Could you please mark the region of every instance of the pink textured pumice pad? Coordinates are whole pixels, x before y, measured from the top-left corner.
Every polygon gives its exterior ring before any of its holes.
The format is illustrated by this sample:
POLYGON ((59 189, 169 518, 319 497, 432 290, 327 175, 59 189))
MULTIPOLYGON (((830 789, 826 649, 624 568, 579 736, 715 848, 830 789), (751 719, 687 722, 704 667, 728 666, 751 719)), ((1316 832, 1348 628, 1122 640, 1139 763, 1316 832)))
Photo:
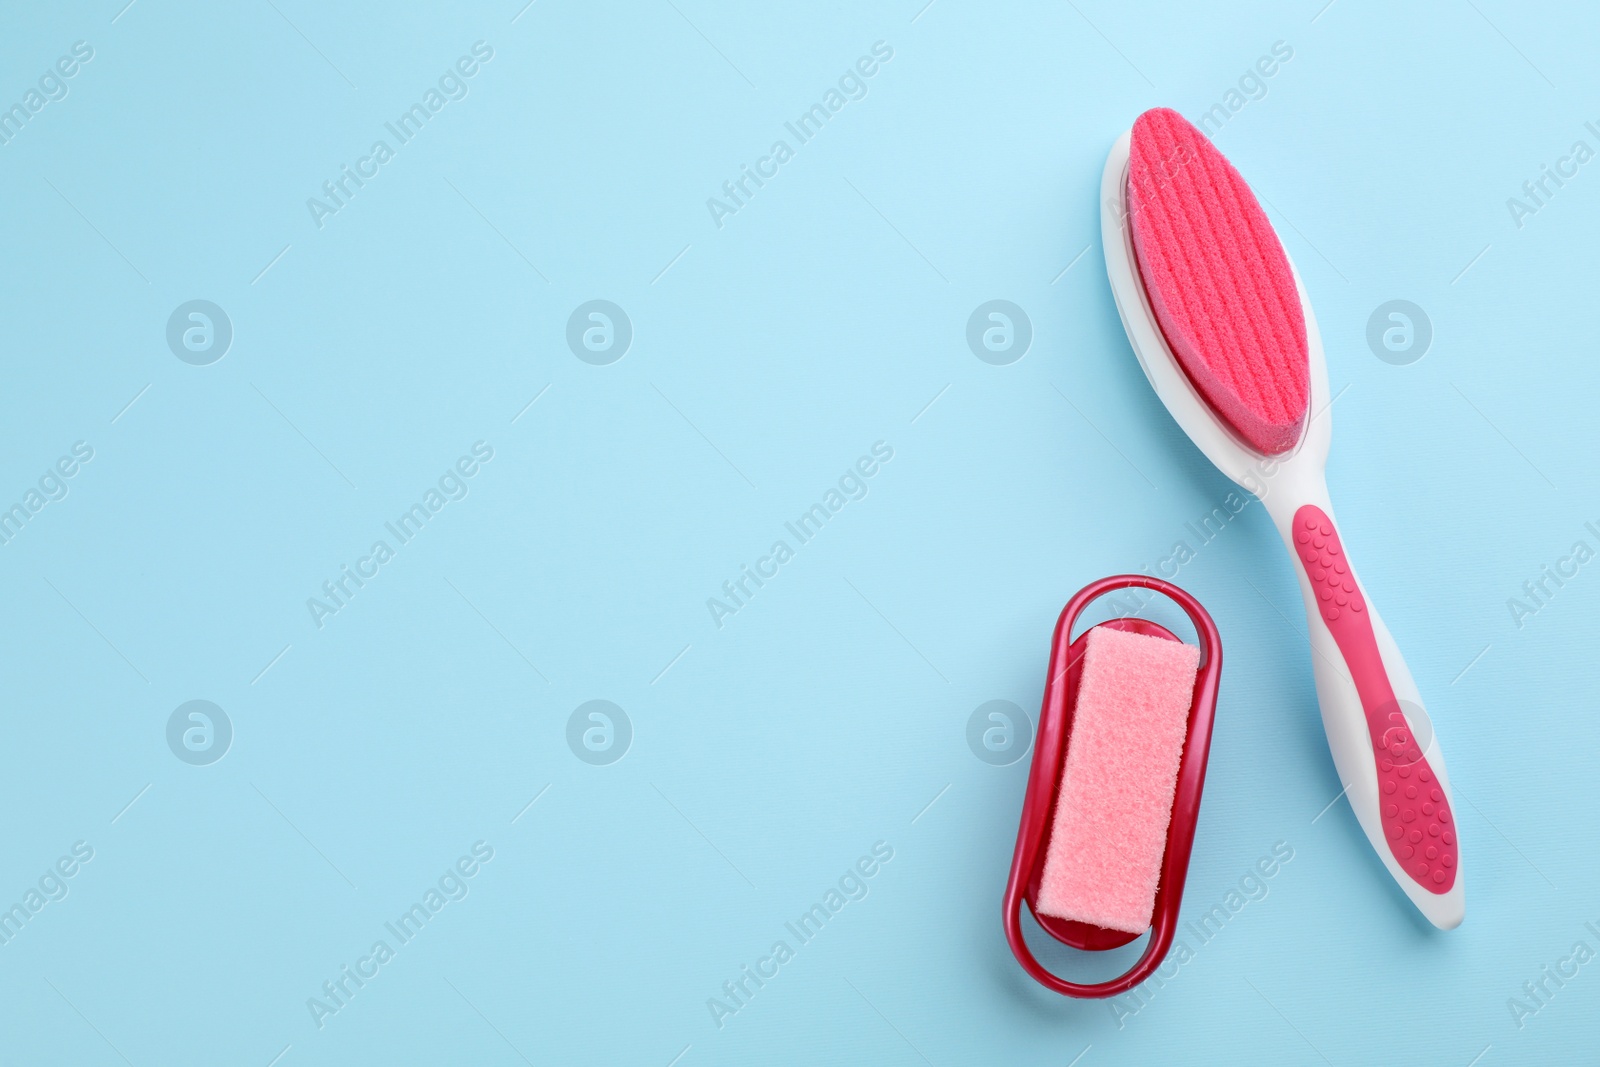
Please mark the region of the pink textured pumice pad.
POLYGON ((1036 903, 1043 914, 1134 934, 1150 927, 1199 658, 1199 648, 1178 641, 1098 627, 1088 633, 1063 774, 1036 903))
POLYGON ((1251 447, 1267 456, 1286 453, 1298 442, 1305 423, 1309 397, 1309 357, 1305 319, 1290 265, 1276 234, 1245 180, 1200 131, 1171 109, 1153 109, 1136 119, 1131 136, 1127 196, 1136 261, 1158 323, 1177 360, 1214 413, 1251 447))

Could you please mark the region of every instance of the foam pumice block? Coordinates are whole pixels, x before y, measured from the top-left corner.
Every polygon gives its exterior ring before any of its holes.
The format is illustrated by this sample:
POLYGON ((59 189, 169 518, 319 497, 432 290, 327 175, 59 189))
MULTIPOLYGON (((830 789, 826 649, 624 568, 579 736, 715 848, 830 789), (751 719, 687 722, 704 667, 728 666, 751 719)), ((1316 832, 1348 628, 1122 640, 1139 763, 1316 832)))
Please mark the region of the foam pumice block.
POLYGON ((1213 411, 1256 451, 1270 456, 1287 452, 1300 440, 1309 404, 1309 352, 1305 318, 1290 264, 1273 228, 1244 178, 1198 129, 1171 109, 1153 109, 1138 116, 1131 133, 1127 195, 1136 262, 1157 321, 1176 359, 1213 411))
POLYGON ((1181 642, 1097 626, 1088 633, 1065 764, 1036 902, 1040 913, 1134 934, 1150 927, 1199 658, 1199 648, 1181 642))

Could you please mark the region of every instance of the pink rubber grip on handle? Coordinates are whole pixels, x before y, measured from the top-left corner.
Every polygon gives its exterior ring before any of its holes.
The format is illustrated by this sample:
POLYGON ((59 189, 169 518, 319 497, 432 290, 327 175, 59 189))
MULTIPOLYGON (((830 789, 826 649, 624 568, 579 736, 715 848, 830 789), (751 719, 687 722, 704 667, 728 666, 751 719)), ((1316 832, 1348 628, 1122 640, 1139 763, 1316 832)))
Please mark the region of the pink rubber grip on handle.
POLYGON ((1293 522, 1294 543, 1315 596, 1323 620, 1345 660, 1366 717, 1377 774, 1380 813, 1386 841, 1400 868, 1424 889, 1436 894, 1448 893, 1456 878, 1458 851, 1449 801, 1421 750, 1394 693, 1379 650, 1368 611, 1347 560, 1332 518, 1313 504, 1297 509, 1293 522))

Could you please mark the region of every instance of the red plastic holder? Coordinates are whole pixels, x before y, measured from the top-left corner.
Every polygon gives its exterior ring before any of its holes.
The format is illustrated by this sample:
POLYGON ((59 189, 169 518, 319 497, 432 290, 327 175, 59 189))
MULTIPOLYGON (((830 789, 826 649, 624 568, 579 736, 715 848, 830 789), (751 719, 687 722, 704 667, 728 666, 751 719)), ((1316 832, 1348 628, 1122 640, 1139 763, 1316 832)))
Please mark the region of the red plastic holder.
MULTIPOLYGON (((1164 959, 1174 941, 1206 772, 1222 658, 1221 640, 1211 616, 1189 593, 1167 582, 1143 575, 1118 575, 1095 581, 1077 593, 1064 608, 1055 629, 1037 737, 1004 904, 1004 929, 1013 952, 1028 974, 1055 992, 1082 998, 1102 998, 1124 993, 1149 977, 1164 959), (1126 945, 1140 935, 1039 914, 1035 906, 1067 750, 1088 631, 1074 642, 1071 629, 1086 606, 1101 596, 1125 588, 1145 588, 1161 594, 1177 604, 1194 623, 1201 651, 1154 907, 1150 940, 1138 961, 1124 975, 1096 984, 1073 983, 1048 972, 1035 958, 1022 936, 1021 909, 1024 900, 1040 926, 1056 940, 1080 950, 1099 951, 1126 945)), ((1180 640, 1164 627, 1141 619, 1117 618, 1098 625, 1173 640, 1180 640)))

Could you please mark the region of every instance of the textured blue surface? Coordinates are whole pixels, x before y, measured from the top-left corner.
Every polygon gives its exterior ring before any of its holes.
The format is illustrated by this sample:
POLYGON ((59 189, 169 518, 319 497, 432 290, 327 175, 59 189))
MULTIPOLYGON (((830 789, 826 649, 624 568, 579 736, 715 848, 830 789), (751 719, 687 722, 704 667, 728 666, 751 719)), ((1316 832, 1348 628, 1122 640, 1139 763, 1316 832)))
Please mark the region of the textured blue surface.
POLYGON ((19 504, 0 550, 6 633, 0 906, 0 1060, 22 1064, 640 1063, 1133 1064, 1200 1062, 1515 1064, 1593 1059, 1600 948, 1593 636, 1600 585, 1593 352, 1600 181, 1596 12, 1579 4, 1309 2, 1184 11, 1106 2, 981 4, 466 3, 441 11, 272 0, 227 6, 111 0, 7 10, 1 29, 0 162, 4 387, 0 505, 19 504), (1101 267, 1096 196, 1105 150, 1141 109, 1169 104, 1196 121, 1217 103, 1210 129, 1260 193, 1313 295, 1339 396, 1329 479, 1350 549, 1427 696, 1455 777, 1468 883, 1468 922, 1450 935, 1425 927, 1377 864, 1339 792, 1320 728, 1294 578, 1262 511, 1249 505, 1207 541, 1192 529, 1231 489, 1176 429, 1132 360, 1101 267), (975 708, 998 699, 1036 713, 1054 615, 1087 580, 1172 560, 1222 628, 1228 658, 1185 915, 1236 907, 1160 986, 1110 1004, 1065 1002, 1030 983, 1007 952, 998 915, 1027 765, 980 760, 966 739, 975 708), (1369 318, 1389 300, 1412 301, 1432 326, 1424 358, 1368 345, 1369 318), (1022 308, 1031 337, 1002 358, 968 341, 968 317, 992 299, 1022 308), (787 927, 833 889, 839 910, 807 941, 787 927), (787 528, 833 490, 838 510, 804 542, 787 528), (816 103, 828 117, 803 140, 788 128, 816 103), (388 528, 418 503, 426 524, 403 538, 388 528))

